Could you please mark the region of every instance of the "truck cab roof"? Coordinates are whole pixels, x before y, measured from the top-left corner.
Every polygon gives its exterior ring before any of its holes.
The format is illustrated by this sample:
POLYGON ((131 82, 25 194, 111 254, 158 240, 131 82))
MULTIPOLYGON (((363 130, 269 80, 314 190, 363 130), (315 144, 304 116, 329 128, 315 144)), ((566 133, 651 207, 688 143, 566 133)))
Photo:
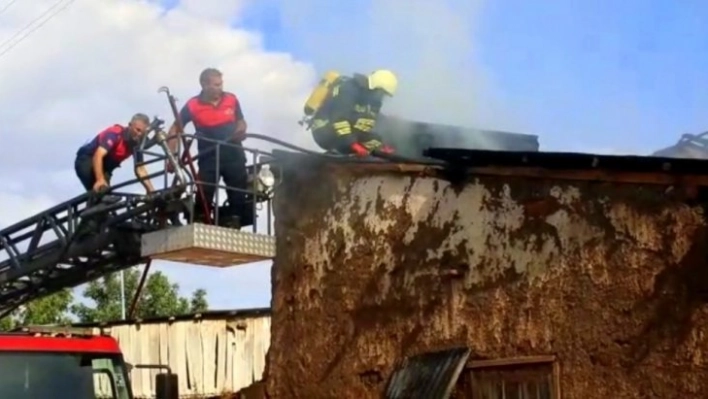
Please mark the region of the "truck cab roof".
POLYGON ((120 354, 120 349, 118 343, 114 338, 103 334, 95 329, 81 329, 58 327, 27 327, 9 332, 0 333, 0 352, 14 351, 19 352, 64 352, 103 353, 120 354))

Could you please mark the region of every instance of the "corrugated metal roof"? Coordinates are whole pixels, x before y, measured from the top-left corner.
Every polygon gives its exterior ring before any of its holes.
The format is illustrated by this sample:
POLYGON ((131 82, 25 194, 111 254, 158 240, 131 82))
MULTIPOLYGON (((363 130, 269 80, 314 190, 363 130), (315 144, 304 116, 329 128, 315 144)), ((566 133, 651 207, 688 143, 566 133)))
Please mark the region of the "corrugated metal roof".
POLYGON ((434 352, 430 352, 407 358, 392 375, 386 390, 385 399, 447 399, 466 362, 470 352, 469 348, 463 347, 434 352))

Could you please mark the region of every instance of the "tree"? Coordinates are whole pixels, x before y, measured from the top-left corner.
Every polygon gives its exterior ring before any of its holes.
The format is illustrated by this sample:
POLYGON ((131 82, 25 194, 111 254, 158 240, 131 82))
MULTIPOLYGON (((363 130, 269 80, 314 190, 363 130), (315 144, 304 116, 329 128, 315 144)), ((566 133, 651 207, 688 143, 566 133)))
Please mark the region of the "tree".
POLYGON ((206 298, 207 292, 203 289, 197 289, 193 294, 190 303, 191 312, 203 312, 208 310, 208 303, 206 298))
POLYGON ((73 292, 69 289, 65 289, 54 294, 30 302, 21 309, 19 318, 22 325, 40 325, 63 324, 71 324, 71 319, 69 313, 73 299, 73 292))
POLYGON ((16 323, 15 325, 16 322, 12 316, 12 314, 0 319, 0 331, 9 331, 11 330, 15 327, 16 323))
MULTIPOLYGON (((179 295, 179 286, 171 282, 167 276, 158 271, 149 274, 146 281, 137 306, 135 317, 140 318, 171 316, 207 310, 206 290, 200 289, 196 290, 189 299, 179 295)), ((101 322, 121 319, 120 273, 116 272, 89 283, 83 292, 83 296, 93 302, 93 306, 83 303, 76 303, 71 307, 72 311, 81 322, 101 322)), ((141 270, 134 268, 125 270, 124 280, 125 290, 125 308, 127 314, 133 296, 137 289, 141 274, 141 270)))
POLYGON ((0 320, 0 331, 7 331, 21 326, 38 325, 69 324, 72 321, 69 315, 70 306, 73 300, 73 292, 69 289, 65 289, 51 295, 34 300, 21 307, 6 317, 0 320))

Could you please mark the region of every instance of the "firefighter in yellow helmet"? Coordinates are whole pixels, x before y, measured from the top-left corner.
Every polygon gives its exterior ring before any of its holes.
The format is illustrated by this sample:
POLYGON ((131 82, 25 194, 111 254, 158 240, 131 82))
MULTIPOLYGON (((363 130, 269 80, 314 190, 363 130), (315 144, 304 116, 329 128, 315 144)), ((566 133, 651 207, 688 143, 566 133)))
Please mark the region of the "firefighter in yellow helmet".
POLYGON ((375 70, 371 75, 354 74, 350 77, 342 76, 335 72, 328 72, 314 91, 305 106, 305 114, 309 116, 308 125, 312 132, 315 142, 322 148, 329 152, 354 155, 364 157, 372 153, 392 153, 393 149, 382 142, 380 137, 372 131, 385 98, 395 95, 398 84, 397 76, 390 70, 375 70))

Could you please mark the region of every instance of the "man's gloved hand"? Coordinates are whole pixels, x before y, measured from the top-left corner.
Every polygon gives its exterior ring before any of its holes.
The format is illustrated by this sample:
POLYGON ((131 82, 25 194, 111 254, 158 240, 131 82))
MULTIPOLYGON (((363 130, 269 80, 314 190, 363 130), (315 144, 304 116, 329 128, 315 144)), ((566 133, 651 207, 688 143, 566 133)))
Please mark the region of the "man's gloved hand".
POLYGON ((390 146, 383 144, 380 140, 373 139, 363 143, 363 146, 371 152, 377 152, 387 154, 392 154, 395 150, 390 146))
POLYGON ((384 145, 377 149, 377 151, 386 154, 392 154, 396 151, 395 150, 394 148, 387 145, 384 145))
POLYGON ((369 155, 369 150, 360 143, 356 142, 350 146, 351 149, 354 154, 355 155, 359 157, 365 157, 369 155))
POLYGON ((372 151, 380 148, 384 144, 380 141, 375 139, 371 139, 362 143, 362 145, 370 151, 372 151))

